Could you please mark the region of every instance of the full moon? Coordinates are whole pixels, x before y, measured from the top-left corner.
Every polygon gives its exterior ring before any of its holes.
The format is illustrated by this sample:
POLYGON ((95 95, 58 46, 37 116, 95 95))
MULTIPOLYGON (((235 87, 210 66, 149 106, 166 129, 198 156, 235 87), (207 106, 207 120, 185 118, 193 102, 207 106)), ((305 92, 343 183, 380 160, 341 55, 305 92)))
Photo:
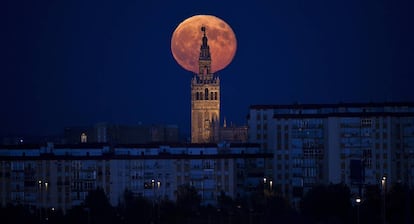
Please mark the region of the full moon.
POLYGON ((213 73, 223 69, 230 64, 235 54, 237 46, 237 41, 234 33, 231 27, 225 22, 216 16, 208 15, 196 15, 186 19, 179 24, 173 33, 171 40, 171 50, 174 58, 180 66, 187 70, 195 73, 199 73, 198 62, 203 33, 201 30, 202 25, 206 28, 206 35, 208 39, 208 44, 210 48, 211 60, 211 68, 213 73))

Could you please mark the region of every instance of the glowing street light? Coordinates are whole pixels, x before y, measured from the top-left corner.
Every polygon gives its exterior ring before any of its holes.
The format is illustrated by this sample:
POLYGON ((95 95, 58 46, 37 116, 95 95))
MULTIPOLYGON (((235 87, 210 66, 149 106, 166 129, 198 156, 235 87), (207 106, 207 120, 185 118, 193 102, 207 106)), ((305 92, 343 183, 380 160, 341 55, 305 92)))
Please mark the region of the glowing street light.
POLYGON ((270 189, 271 192, 272 190, 273 181, 271 179, 269 182, 270 187, 269 185, 270 189))
POLYGON ((386 198, 385 200, 386 192, 386 178, 387 180, 386 176, 383 176, 381 180, 381 185, 383 197, 383 204, 382 213, 383 223, 385 224, 386 214, 385 215, 386 211, 385 209, 386 207, 386 198))
POLYGON ((357 206, 357 223, 359 224, 360 222, 360 216, 359 212, 360 214, 359 208, 362 201, 362 200, 359 196, 355 198, 355 202, 357 206))

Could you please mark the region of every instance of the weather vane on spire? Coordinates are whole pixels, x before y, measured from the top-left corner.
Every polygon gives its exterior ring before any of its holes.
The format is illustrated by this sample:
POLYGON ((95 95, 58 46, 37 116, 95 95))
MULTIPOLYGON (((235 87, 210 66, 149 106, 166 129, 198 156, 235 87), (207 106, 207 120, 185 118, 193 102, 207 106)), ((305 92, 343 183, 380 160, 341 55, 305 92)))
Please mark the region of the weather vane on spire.
POLYGON ((201 31, 204 32, 204 36, 206 36, 206 29, 204 25, 201 27, 201 31))

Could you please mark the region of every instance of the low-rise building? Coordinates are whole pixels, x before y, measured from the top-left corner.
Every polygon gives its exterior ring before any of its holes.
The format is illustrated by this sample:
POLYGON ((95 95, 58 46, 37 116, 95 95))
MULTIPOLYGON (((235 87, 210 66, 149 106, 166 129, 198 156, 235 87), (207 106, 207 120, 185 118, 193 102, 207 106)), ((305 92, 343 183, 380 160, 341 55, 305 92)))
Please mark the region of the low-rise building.
POLYGON ((141 145, 123 145, 111 146, 104 144, 92 144, 58 145, 29 145, 0 146, 0 202, 3 207, 9 203, 16 204, 23 204, 36 207, 46 207, 65 211, 73 206, 82 204, 89 192, 99 187, 105 191, 112 205, 116 206, 122 200, 125 190, 129 190, 136 195, 143 196, 152 200, 169 199, 174 201, 176 197, 175 192, 178 186, 188 184, 195 187, 200 194, 203 204, 216 204, 218 195, 222 192, 233 198, 247 194, 263 179, 265 163, 273 156, 268 153, 260 153, 258 145, 254 144, 195 144, 159 145, 155 144, 141 145))

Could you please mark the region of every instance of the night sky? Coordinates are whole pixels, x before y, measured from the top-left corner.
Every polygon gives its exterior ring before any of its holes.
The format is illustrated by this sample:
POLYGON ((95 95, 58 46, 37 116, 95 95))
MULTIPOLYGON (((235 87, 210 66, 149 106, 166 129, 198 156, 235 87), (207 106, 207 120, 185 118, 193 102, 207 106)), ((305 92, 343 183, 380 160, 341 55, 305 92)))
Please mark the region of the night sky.
POLYGON ((358 102, 413 101, 414 49, 414 1, 345 0, 235 1, 209 1, 205 0, 173 1, 108 1, 104 0, 82 1, 38 1, 2 0, 0 6, 0 135, 17 134, 49 135, 63 132, 63 127, 90 125, 100 122, 119 124, 177 124, 183 132, 190 133, 190 85, 192 74, 178 66, 170 52, 170 39, 175 28, 184 19, 197 14, 212 14, 226 21, 233 29, 237 37, 238 47, 234 60, 227 68, 219 72, 221 79, 221 116, 227 118, 227 123, 245 124, 249 106, 255 104, 325 103, 358 102))

